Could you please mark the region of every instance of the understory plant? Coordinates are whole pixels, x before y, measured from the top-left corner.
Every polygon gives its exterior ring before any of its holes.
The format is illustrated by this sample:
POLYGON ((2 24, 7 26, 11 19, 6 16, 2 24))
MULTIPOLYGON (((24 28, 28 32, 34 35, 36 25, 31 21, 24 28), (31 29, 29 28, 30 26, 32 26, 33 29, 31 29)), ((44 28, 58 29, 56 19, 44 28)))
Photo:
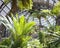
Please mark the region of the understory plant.
POLYGON ((26 48, 43 48, 43 46, 39 41, 38 39, 31 39, 33 40, 29 41, 27 46, 29 46, 26 48))
MULTIPOLYGON (((60 26, 59 26, 55 24, 55 25, 51 25, 47 18, 46 18, 46 16, 52 16, 52 17, 55 17, 56 14, 56 17, 59 16, 60 13, 59 8, 60 8, 59 4, 60 5, 58 1, 57 5, 54 6, 52 10, 45 10, 43 9, 42 11, 36 11, 32 13, 32 16, 33 16, 39 19, 38 20, 39 20, 39 24, 40 24, 40 26, 38 26, 39 28, 38 30, 40 31, 38 32, 39 40, 40 42, 43 46, 42 48, 60 48, 60 26), (40 19, 41 19, 41 17, 45 18, 45 20, 47 20, 48 23, 49 25, 49 27, 43 26, 41 25, 41 20, 40 19), (42 30, 39 29, 42 28, 42 30), (42 26, 42 27, 41 27, 42 26)), ((56 18, 55 18, 56 19, 56 18)), ((56 21, 56 20, 55 21, 56 21)))
POLYGON ((2 22, 10 32, 11 33, 9 37, 5 38, 3 38, 3 39, 0 43, 0 48, 27 48, 27 44, 28 42, 31 38, 31 36, 29 36, 29 34, 32 30, 34 25, 35 25, 35 22, 31 21, 33 22, 28 22, 27 24, 25 17, 23 16, 22 15, 19 19, 18 16, 14 17, 12 17, 12 20, 9 16, 8 19, 6 17, 2 16, 3 17, 0 17, 1 19, 0 20, 1 24, 2 22))
POLYGON ((39 35, 39 40, 42 45, 43 43, 43 48, 60 48, 60 26, 56 25, 57 26, 51 26, 48 28, 46 27, 45 26, 43 30, 39 30, 41 31, 37 34, 39 35))

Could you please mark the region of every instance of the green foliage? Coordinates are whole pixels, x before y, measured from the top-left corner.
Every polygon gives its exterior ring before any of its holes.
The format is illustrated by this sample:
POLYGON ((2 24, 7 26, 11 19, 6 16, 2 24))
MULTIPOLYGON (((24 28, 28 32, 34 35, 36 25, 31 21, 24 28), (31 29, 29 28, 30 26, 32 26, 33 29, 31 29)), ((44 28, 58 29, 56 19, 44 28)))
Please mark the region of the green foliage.
POLYGON ((50 13, 50 10, 46 9, 48 10, 45 9, 41 11, 45 13, 50 13))
MULTIPOLYGON (((60 47, 59 45, 60 45, 60 41, 59 40, 60 40, 60 29, 59 30, 60 26, 51 26, 50 28, 45 28, 45 31, 44 30, 42 34, 45 34, 45 37, 44 40, 45 40, 45 42, 43 42, 46 45, 44 47, 46 47, 46 48, 59 48, 60 47)), ((44 35, 43 36, 41 35, 39 36, 40 37, 40 41, 41 39, 44 35), (42 37, 41 36, 42 36, 42 37)), ((40 34, 41 34, 41 33, 40 34)), ((41 41, 40 42, 41 42, 41 41)))
POLYGON ((32 16, 37 18, 40 19, 42 17, 46 18, 46 16, 51 15, 51 10, 45 9, 44 9, 40 11, 37 10, 33 11, 32 16))
POLYGON ((45 37, 45 34, 42 32, 40 32, 38 33, 39 37, 39 41, 42 43, 46 42, 44 41, 45 37))
MULTIPOLYGON (((44 30, 41 31, 42 30, 39 30, 40 32, 38 34, 39 38, 38 36, 39 40, 33 40, 33 38, 30 42, 29 40, 32 38, 29 36, 29 34, 32 30, 34 25, 35 25, 35 22, 31 22, 27 23, 24 16, 21 16, 19 19, 18 16, 14 17, 11 17, 14 19, 12 20, 9 16, 7 20, 7 18, 3 16, 4 17, 0 17, 0 22, 4 24, 8 30, 9 29, 11 31, 11 35, 7 38, 3 39, 2 43, 1 41, 0 43, 0 47, 2 48, 36 48, 34 47, 39 48, 60 48, 60 26, 55 25, 57 26, 49 26, 49 28, 48 28, 44 26, 43 25, 44 30), (28 43, 28 47, 27 46, 28 43), (9 19, 9 20, 8 21, 8 19, 9 19)), ((59 16, 60 14, 60 2, 56 3, 52 10, 46 10, 44 9, 40 11, 35 10, 37 11, 33 11, 32 16, 38 18, 40 20, 41 17, 44 17, 46 20, 46 16, 52 15, 53 14, 57 16, 59 16), (52 14, 51 15, 51 13, 52 13, 52 14)), ((17 1, 18 3, 17 4, 20 9, 22 10, 27 9, 31 9, 32 7, 32 0, 19 0, 17 1)), ((7 2, 6 0, 5 2, 7 2)), ((39 28, 40 29, 40 25, 39 28)), ((40 22, 40 21, 39 20, 39 22, 40 22)))
POLYGON ((35 25, 35 22, 30 22, 28 23, 26 21, 24 16, 22 16, 19 19, 18 16, 15 17, 13 17, 13 20, 9 16, 8 19, 6 17, 2 17, 0 21, 2 21, 2 22, 6 26, 6 28, 9 28, 10 32, 11 32, 11 34, 10 37, 3 39, 3 41, 2 42, 0 42, 1 48, 4 46, 6 47, 7 46, 7 48, 18 48, 19 47, 19 48, 27 48, 27 43, 30 40, 31 37, 29 36, 29 34, 32 30, 34 25, 35 25), (6 23, 4 21, 6 21, 6 23), (10 21, 12 21, 12 23, 10 21), (13 27, 12 24, 13 24, 13 27), (11 28, 12 25, 12 28, 11 28), (7 24, 9 24, 7 25, 7 24), (8 26, 9 25, 9 26, 8 26))
POLYGON ((4 38, 2 42, 0 42, 0 48, 8 48, 9 47, 10 48, 11 42, 10 38, 5 38, 5 40, 4 38))
POLYGON ((25 9, 32 9, 33 2, 31 1, 33 0, 18 0, 18 4, 17 2, 19 8, 22 10, 25 9))
POLYGON ((28 47, 26 48, 43 48, 42 44, 40 43, 38 39, 31 39, 33 40, 28 42, 28 47))
POLYGON ((57 2, 53 8, 51 12, 56 15, 59 16, 60 14, 60 2, 57 2))
MULTIPOLYGON (((24 10, 25 8, 26 10, 32 9, 33 3, 32 0, 16 0, 18 2, 16 3, 20 10, 24 10)), ((4 0, 5 3, 8 3, 10 0, 4 0)), ((12 1, 12 0, 11 0, 12 1)))
POLYGON ((4 3, 8 3, 10 0, 4 0, 4 3))

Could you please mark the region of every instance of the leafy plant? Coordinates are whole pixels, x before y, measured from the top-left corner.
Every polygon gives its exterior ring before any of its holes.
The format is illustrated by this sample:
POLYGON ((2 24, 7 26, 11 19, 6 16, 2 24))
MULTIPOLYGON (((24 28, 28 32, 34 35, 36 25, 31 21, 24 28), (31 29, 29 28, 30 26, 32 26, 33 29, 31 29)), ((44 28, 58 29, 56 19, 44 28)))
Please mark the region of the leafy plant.
POLYGON ((4 48, 27 48, 27 42, 30 40, 31 36, 30 38, 29 34, 32 30, 34 25, 35 25, 35 22, 32 21, 32 22, 27 23, 24 16, 21 16, 19 19, 18 16, 14 17, 13 16, 13 21, 9 16, 8 19, 6 17, 2 17, 0 21, 7 27, 5 28, 8 28, 10 30, 11 34, 8 38, 3 39, 3 40, 4 41, 0 42, 1 48, 4 46, 6 47, 4 48), (5 23, 5 21, 6 21, 6 22, 5 23), (11 23, 11 21, 12 21, 12 22, 11 23))
POLYGON ((24 9, 24 8, 28 9, 32 9, 33 2, 31 1, 33 0, 18 0, 18 6, 20 9, 24 9))
POLYGON ((60 28, 59 30, 60 26, 51 26, 50 28, 46 28, 45 26, 45 30, 40 31, 39 34, 39 39, 40 41, 43 45, 43 47, 48 48, 59 48, 60 46, 59 47, 60 43, 60 40, 59 42, 60 38, 60 28))
POLYGON ((42 44, 40 43, 38 39, 31 39, 33 40, 28 42, 28 47, 26 48, 43 48, 42 44))
POLYGON ((51 11, 51 12, 57 16, 59 16, 60 14, 60 1, 58 2, 57 2, 51 11))

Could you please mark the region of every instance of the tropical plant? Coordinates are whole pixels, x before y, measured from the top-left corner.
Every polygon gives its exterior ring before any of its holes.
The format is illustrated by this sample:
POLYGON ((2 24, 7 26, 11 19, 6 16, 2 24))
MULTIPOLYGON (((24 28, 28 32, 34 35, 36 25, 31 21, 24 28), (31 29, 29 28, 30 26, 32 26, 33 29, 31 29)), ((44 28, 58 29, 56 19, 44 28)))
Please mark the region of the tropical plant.
POLYGON ((59 30, 60 26, 52 26, 49 28, 44 27, 45 29, 40 31, 38 35, 39 35, 40 44, 41 42, 43 45, 43 47, 48 48, 59 48, 60 46, 59 47, 60 43, 60 40, 59 42, 60 38, 60 28, 59 30))
POLYGON ((60 14, 60 1, 58 2, 57 2, 51 11, 51 12, 57 16, 59 16, 60 14))
POLYGON ((59 30, 60 26, 55 25, 57 26, 53 27, 52 25, 47 31, 51 34, 50 35, 49 39, 50 37, 50 42, 48 44, 48 48, 50 47, 51 48, 59 48, 60 46, 59 47, 60 43, 60 40, 59 42, 60 38, 60 28, 59 30))
MULTIPOLYGON (((39 35, 39 41, 40 41, 40 43, 42 43, 43 44, 43 48, 59 48, 60 46, 59 45, 60 45, 60 41, 59 40, 60 40, 60 33, 59 33, 60 31, 59 31, 60 29, 59 29, 60 27, 59 26, 52 25, 50 24, 50 25, 48 29, 47 27, 43 26, 44 30, 41 31, 39 28, 39 33, 38 34, 39 35), (57 47, 56 47, 57 46, 57 47)), ((44 17, 47 20, 46 16, 49 16, 49 15, 52 16, 52 15, 54 16, 54 14, 51 13, 52 10, 41 10, 41 11, 36 11, 32 13, 32 16, 37 17, 40 20, 41 17, 44 17)), ((38 21, 41 22, 41 21, 38 21)), ((55 10, 53 9, 55 11, 55 10)), ((40 24, 42 24, 40 23, 40 24)), ((58 10, 59 11, 59 10, 58 10)), ((57 12, 56 12, 57 13, 57 12)), ((56 14, 55 15, 56 15, 56 14)), ((49 22, 49 21, 48 21, 49 22)), ((40 27, 40 26, 39 26, 40 27)))
POLYGON ((42 44, 40 43, 38 39, 32 39, 32 40, 28 42, 28 48, 43 48, 42 44))
POLYGON ((35 26, 35 22, 32 21, 32 22, 27 23, 24 16, 21 16, 19 19, 18 16, 14 17, 13 16, 13 21, 9 16, 8 19, 5 17, 1 17, 0 22, 1 20, 1 24, 2 22, 6 27, 7 28, 10 30, 11 34, 8 38, 4 38, 2 42, 0 42, 0 48, 4 48, 2 47, 7 48, 27 48, 27 43, 31 38, 29 35, 29 33, 32 31, 34 24, 35 26))

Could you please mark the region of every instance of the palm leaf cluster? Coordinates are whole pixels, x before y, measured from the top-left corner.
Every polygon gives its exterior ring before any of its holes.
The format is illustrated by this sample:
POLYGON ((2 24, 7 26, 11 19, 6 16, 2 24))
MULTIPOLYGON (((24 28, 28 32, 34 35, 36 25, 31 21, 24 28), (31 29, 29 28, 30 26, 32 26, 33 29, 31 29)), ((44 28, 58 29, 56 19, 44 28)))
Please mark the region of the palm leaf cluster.
POLYGON ((27 46, 27 42, 30 40, 31 36, 30 38, 29 34, 33 28, 33 27, 35 24, 36 23, 32 21, 32 22, 27 23, 24 16, 21 16, 19 19, 16 15, 16 17, 11 17, 13 18, 12 20, 9 16, 8 19, 5 17, 0 17, 1 19, 0 18, 1 23, 2 23, 6 26, 7 30, 8 28, 9 30, 11 33, 11 34, 8 38, 4 38, 2 42, 0 42, 0 47, 3 48, 3 47, 6 48, 19 48, 17 47, 22 48, 26 48, 27 46))

